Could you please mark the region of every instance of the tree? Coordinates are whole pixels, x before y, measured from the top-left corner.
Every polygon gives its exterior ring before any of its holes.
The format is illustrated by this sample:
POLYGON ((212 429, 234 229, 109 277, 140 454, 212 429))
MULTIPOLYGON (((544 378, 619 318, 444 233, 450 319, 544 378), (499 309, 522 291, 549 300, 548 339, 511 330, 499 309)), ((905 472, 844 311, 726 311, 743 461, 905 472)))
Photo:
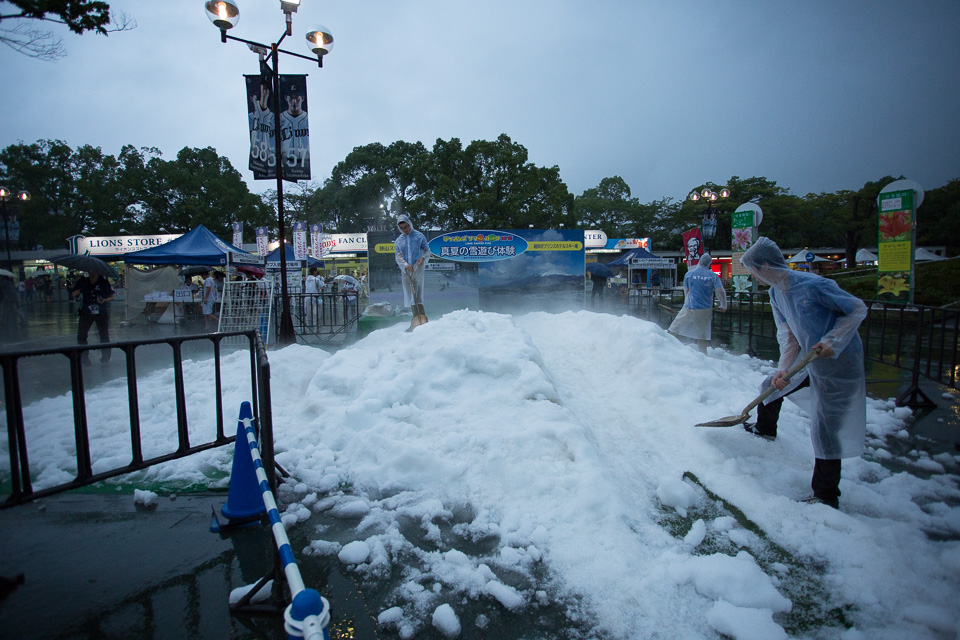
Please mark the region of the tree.
POLYGON ((960 251, 960 179, 952 179, 944 186, 927 191, 922 204, 917 213, 917 245, 945 245, 949 256, 956 256, 960 251))
POLYGON ((116 235, 122 227, 133 233, 155 233, 162 227, 172 231, 184 232, 202 223, 215 233, 226 236, 231 221, 239 221, 258 226, 269 223, 275 218, 269 208, 249 191, 227 158, 221 157, 212 149, 183 149, 174 161, 164 161, 156 149, 124 146, 118 158, 104 153, 99 147, 83 146, 74 151, 62 141, 43 140, 29 145, 15 144, 0 150, 0 177, 5 182, 30 191, 34 197, 21 208, 21 245, 61 246, 68 237, 79 234, 94 235, 116 235))
POLYGON ((56 60, 66 55, 61 39, 53 33, 36 27, 33 21, 45 21, 66 25, 71 32, 80 35, 89 32, 105 35, 111 32, 122 31, 136 28, 136 23, 122 13, 115 21, 111 17, 109 3, 101 0, 7 0, 20 12, 0 15, 0 42, 25 55, 46 60, 56 60))
POLYGON ((575 201, 577 221, 585 228, 601 228, 614 237, 636 237, 635 233, 641 235, 643 230, 651 220, 641 220, 641 206, 636 198, 631 198, 631 190, 621 176, 603 178, 597 187, 585 190, 575 201))
POLYGON ((426 183, 430 197, 426 199, 423 224, 446 229, 469 228, 504 228, 549 227, 572 219, 574 199, 560 178, 558 167, 537 167, 527 161, 527 150, 502 133, 496 141, 474 141, 464 149, 459 139, 454 138, 449 141, 437 140, 432 151, 432 161, 426 174, 426 183))
POLYGON ((147 178, 142 196, 143 225, 150 230, 164 227, 170 231, 182 233, 202 224, 215 234, 228 237, 231 221, 241 221, 253 226, 263 226, 271 224, 275 217, 261 199, 249 192, 239 173, 226 157, 219 156, 214 148, 183 148, 174 161, 164 161, 158 156, 149 159, 145 166, 147 178))

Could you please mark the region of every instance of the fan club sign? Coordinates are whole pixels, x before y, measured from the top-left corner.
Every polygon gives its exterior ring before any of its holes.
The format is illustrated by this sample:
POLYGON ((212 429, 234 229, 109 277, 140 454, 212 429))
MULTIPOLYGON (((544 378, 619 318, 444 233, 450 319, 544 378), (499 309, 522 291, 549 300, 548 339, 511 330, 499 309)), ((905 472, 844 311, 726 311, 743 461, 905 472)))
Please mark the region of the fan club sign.
MULTIPOLYGON (((290 181, 307 180, 311 179, 306 84, 306 75, 279 75, 279 95, 280 99, 279 126, 281 151, 282 179, 290 181)), ((276 104, 274 98, 272 73, 245 76, 250 143, 250 154, 248 168, 254 173, 254 179, 276 179, 276 142, 277 120, 275 113, 276 104)))

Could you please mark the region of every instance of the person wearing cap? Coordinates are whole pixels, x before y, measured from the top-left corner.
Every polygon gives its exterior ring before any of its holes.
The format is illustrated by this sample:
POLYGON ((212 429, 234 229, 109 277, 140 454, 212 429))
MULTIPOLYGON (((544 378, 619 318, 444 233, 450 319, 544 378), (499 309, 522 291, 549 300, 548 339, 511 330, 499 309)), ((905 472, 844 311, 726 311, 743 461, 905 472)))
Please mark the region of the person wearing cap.
POLYGON ((293 84, 285 96, 288 108, 280 113, 281 140, 281 148, 284 166, 299 169, 309 168, 310 163, 309 148, 309 128, 307 111, 303 108, 305 97, 299 85, 293 84))
POLYGON ((670 333, 697 340, 699 349, 705 352, 707 343, 712 339, 712 317, 714 295, 719 299, 721 313, 727 310, 727 299, 721 280, 711 269, 712 257, 706 254, 699 258, 698 266, 686 273, 683 282, 685 298, 683 307, 668 329, 670 333))
MULTIPOLYGON (((109 317, 107 303, 114 298, 114 291, 108 281, 95 273, 86 273, 73 286, 71 290, 71 297, 80 301, 77 339, 78 344, 83 345, 88 344, 88 334, 92 325, 96 323, 101 344, 109 343, 109 317)), ((111 357, 111 349, 103 349, 101 356, 101 363, 108 363, 111 357)), ((89 362, 89 355, 85 351, 81 357, 82 361, 89 362)))
POLYGON ((416 317, 415 305, 423 303, 423 289, 425 273, 424 267, 429 260, 430 253, 427 240, 424 235, 413 227, 409 217, 405 214, 401 214, 398 218, 397 226, 401 233, 395 241, 395 259, 401 271, 401 278, 404 295, 404 305, 410 308, 416 317))
POLYGON ((865 448, 866 406, 864 355, 857 329, 868 313, 861 300, 839 288, 836 282, 811 273, 791 270, 778 246, 770 239, 762 237, 740 257, 741 264, 755 277, 770 286, 770 296, 780 349, 780 356, 776 373, 763 387, 772 385, 776 390, 758 410, 757 424, 746 430, 769 440, 776 438, 778 417, 783 398, 790 394, 793 401, 800 400, 800 387, 808 381, 811 398, 806 411, 811 417, 811 437, 815 458, 812 481, 813 497, 803 501, 822 503, 835 508, 839 508, 841 459, 861 456, 865 448), (807 354, 819 348, 819 356, 786 384, 783 380, 788 370, 807 354))

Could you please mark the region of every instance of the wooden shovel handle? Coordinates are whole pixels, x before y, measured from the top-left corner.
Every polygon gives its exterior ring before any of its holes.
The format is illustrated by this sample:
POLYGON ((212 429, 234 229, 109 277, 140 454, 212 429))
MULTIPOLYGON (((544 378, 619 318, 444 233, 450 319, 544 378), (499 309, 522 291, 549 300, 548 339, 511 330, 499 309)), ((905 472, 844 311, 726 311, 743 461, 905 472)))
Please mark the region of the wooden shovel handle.
MULTIPOLYGON (((783 379, 785 382, 789 383, 793 376, 799 372, 820 355, 821 349, 818 347, 813 349, 800 361, 795 366, 788 370, 783 379)), ((769 396, 777 390, 771 384, 754 400, 742 411, 741 416, 746 416, 769 396)))

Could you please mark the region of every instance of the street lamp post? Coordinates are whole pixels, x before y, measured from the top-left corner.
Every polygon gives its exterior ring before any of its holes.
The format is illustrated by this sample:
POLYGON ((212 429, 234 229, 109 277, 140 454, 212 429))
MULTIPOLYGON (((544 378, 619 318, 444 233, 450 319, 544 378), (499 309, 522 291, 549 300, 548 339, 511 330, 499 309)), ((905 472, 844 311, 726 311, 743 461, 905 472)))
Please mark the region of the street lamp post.
MULTIPOLYGON (((0 187, 0 202, 2 202, 2 214, 4 225, 4 234, 6 253, 6 262, 8 270, 13 270, 10 248, 9 215, 7 202, 13 196, 13 192, 7 187, 0 187)), ((24 202, 28 201, 31 197, 30 193, 25 190, 21 190, 16 195, 17 200, 24 202)))
POLYGON ((706 249, 706 241, 714 238, 716 234, 717 224, 717 210, 713 205, 719 198, 722 199, 729 197, 730 193, 728 189, 724 188, 717 193, 712 191, 708 188, 704 188, 701 192, 692 191, 688 198, 696 203, 702 200, 707 204, 702 214, 701 233, 702 239, 704 243, 704 252, 706 249))
POLYGON ((279 80, 279 53, 315 62, 322 68, 323 58, 333 48, 333 36, 326 27, 318 26, 305 34, 309 49, 315 57, 306 56, 279 48, 285 37, 292 34, 292 14, 299 8, 300 0, 280 0, 281 8, 285 15, 286 29, 277 41, 269 45, 227 35, 227 30, 233 28, 239 22, 239 9, 233 0, 207 0, 204 5, 208 18, 221 32, 221 42, 232 40, 246 44, 254 51, 260 53, 262 66, 268 50, 272 64, 271 74, 273 86, 275 161, 277 189, 278 229, 280 244, 281 314, 278 342, 283 345, 295 342, 295 336, 288 293, 285 241, 285 221, 283 203, 283 182, 281 139, 279 80))

